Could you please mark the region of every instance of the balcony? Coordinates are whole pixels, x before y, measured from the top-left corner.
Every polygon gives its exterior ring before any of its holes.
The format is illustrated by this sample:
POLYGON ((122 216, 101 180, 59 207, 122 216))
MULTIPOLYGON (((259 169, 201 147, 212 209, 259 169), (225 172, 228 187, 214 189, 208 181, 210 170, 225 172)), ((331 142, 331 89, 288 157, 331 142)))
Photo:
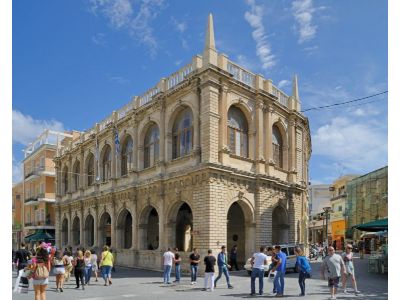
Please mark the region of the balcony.
POLYGON ((44 229, 55 229, 55 226, 54 221, 48 220, 44 221, 41 221, 25 222, 25 229, 27 230, 44 229))
POLYGON ((45 168, 47 167, 43 166, 39 166, 32 171, 26 174, 24 178, 25 178, 25 181, 28 181, 33 180, 40 177, 42 175, 46 176, 50 176, 55 177, 55 170, 50 170, 45 168))
POLYGON ((27 205, 33 205, 38 204, 38 198, 37 196, 35 197, 30 197, 24 200, 24 203, 27 205))
POLYGON ((347 193, 342 193, 344 194, 341 194, 337 196, 331 198, 330 201, 334 201, 342 198, 346 198, 347 197, 347 193))

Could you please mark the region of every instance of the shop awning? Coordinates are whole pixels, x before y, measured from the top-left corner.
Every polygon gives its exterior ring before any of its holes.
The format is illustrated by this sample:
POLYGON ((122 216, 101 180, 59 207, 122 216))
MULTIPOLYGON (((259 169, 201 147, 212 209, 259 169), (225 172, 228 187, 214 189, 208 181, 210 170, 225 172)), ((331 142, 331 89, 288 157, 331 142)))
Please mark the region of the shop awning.
POLYGON ((352 227, 353 228, 363 231, 373 232, 382 231, 388 230, 388 218, 383 218, 385 219, 381 219, 366 223, 362 224, 359 224, 352 227))
POLYGON ((50 233, 42 229, 39 229, 32 235, 25 237, 25 240, 29 242, 43 241, 47 242, 56 240, 55 239, 54 236, 50 233))

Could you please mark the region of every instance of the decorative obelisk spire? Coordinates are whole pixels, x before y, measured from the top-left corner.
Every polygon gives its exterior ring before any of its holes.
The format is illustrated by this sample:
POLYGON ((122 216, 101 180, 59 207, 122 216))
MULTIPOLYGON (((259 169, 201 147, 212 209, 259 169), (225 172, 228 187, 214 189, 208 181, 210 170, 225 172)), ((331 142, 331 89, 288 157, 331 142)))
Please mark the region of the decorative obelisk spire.
POLYGON ((217 65, 217 57, 218 57, 215 45, 214 32, 213 19, 212 14, 209 14, 207 26, 207 28, 205 46, 203 53, 203 66, 208 64, 212 64, 217 65))
POLYGON ((298 87, 297 75, 295 74, 293 78, 292 87, 292 97, 296 99, 298 101, 300 100, 299 96, 298 87))

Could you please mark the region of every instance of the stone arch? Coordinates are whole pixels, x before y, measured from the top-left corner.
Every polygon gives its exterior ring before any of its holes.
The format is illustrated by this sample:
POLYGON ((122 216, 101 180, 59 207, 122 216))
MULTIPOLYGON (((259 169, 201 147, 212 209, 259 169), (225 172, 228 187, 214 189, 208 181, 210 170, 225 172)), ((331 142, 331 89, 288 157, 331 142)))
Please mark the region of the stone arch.
MULTIPOLYGON (((161 129, 160 125, 158 121, 153 119, 150 119, 141 129, 139 136, 139 150, 140 148, 139 155, 139 160, 141 163, 140 168, 142 169, 146 167, 153 166, 155 162, 155 160, 154 159, 154 163, 149 165, 150 166, 145 166, 146 153, 145 152, 145 141, 146 137, 149 132, 150 129, 155 125, 158 131, 158 143, 157 148, 158 146, 157 152, 158 150, 158 156, 157 160, 159 160, 160 150, 160 144, 161 142, 160 137, 161 133, 161 129)), ((156 149, 153 150, 156 151, 156 149)))
POLYGON ((75 216, 72 223, 72 245, 80 245, 80 238, 81 240, 80 233, 80 218, 77 216, 75 216))
POLYGON ((90 214, 86 215, 85 224, 84 230, 85 238, 84 240, 87 246, 91 247, 94 246, 94 235, 95 231, 94 224, 94 217, 90 214))
MULTIPOLYGON (((167 132, 166 136, 167 140, 168 159, 173 159, 181 157, 189 154, 193 150, 195 137, 194 136, 196 132, 195 123, 196 123, 195 118, 196 117, 194 111, 191 106, 185 103, 173 111, 168 122, 167 132), (191 122, 190 126, 182 128, 177 123, 179 119, 185 115, 181 115, 186 111, 191 115, 191 122)), ((185 122, 182 123, 185 124, 185 122)))
POLYGON ((117 234, 118 248, 125 249, 130 249, 132 246, 132 229, 133 219, 132 215, 128 209, 124 208, 119 214, 117 220, 117 234))
POLYGON ((228 207, 227 214, 227 250, 230 251, 235 244, 237 247, 237 260, 239 266, 245 263, 248 255, 253 248, 252 245, 252 241, 254 241, 255 227, 253 226, 254 216, 253 210, 249 204, 242 200, 244 198, 232 201, 228 207))
POLYGON ((68 245, 69 241, 68 240, 68 235, 69 231, 68 224, 68 219, 66 218, 64 218, 62 222, 61 235, 61 244, 64 245, 68 245))
POLYGON ((140 245, 140 249, 145 250, 155 250, 159 248, 160 237, 159 236, 159 215, 157 210, 154 206, 148 205, 143 210, 140 216, 139 233, 140 245))
POLYGON ((99 223, 99 245, 103 246, 105 245, 110 246, 112 241, 112 233, 111 229, 112 219, 110 214, 106 211, 101 215, 99 223))
POLYGON ((288 135, 286 127, 281 120, 278 120, 273 123, 271 130, 271 133, 273 133, 273 129, 276 128, 279 132, 282 139, 282 161, 281 168, 288 170, 288 159, 289 154, 288 147, 289 149, 288 142, 288 135))
POLYGON ((188 252, 192 251, 193 245, 193 212, 188 202, 184 201, 176 201, 171 207, 168 214, 168 226, 170 231, 169 240, 174 247, 177 247, 181 251, 188 252))
POLYGON ((287 209, 283 207, 284 206, 278 204, 273 210, 272 213, 272 243, 275 245, 283 244, 287 244, 289 241, 289 229, 290 227, 289 222, 289 218, 287 209))
POLYGON ((95 157, 92 151, 88 151, 88 153, 86 156, 84 164, 85 184, 85 186, 90 186, 94 184, 96 179, 95 178, 95 157))
POLYGON ((100 156, 100 176, 99 176, 102 182, 104 182, 108 181, 111 177, 112 171, 111 173, 112 161, 112 149, 109 143, 106 143, 102 148, 100 156))
POLYGON ((125 133, 121 138, 121 152, 119 157, 120 165, 119 171, 121 175, 122 176, 123 176, 127 175, 129 171, 133 168, 133 157, 134 145, 134 141, 131 134, 129 133, 125 133))
POLYGON ((75 159, 75 161, 72 168, 72 191, 76 192, 77 191, 79 190, 80 178, 80 163, 81 163, 79 159, 75 159))

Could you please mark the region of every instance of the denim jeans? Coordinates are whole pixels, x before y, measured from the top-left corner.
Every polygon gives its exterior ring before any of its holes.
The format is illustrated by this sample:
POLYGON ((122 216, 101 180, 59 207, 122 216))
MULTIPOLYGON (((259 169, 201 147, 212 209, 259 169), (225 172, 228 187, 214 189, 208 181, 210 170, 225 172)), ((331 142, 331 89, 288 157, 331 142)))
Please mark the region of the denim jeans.
POLYGON ((180 264, 177 265, 176 263, 175 268, 175 278, 177 282, 180 282, 180 276, 181 268, 180 264))
POLYGON ((251 293, 255 293, 255 281, 258 276, 259 279, 259 294, 263 294, 264 276, 264 270, 262 269, 257 268, 253 268, 251 274, 251 293))
POLYGON ((164 265, 164 275, 163 280, 164 278, 164 283, 170 283, 170 277, 172 266, 170 265, 164 265))
POLYGON ((214 285, 216 285, 217 281, 222 277, 222 273, 224 273, 224 275, 225 275, 228 287, 230 286, 230 282, 229 273, 226 265, 222 265, 224 266, 219 266, 219 272, 217 277, 214 282, 214 285))
POLYGON ((112 266, 102 266, 102 276, 103 278, 106 282, 107 284, 107 279, 111 278, 111 270, 112 266))
POLYGON ((301 291, 301 294, 304 295, 305 295, 305 286, 306 272, 299 271, 301 272, 299 272, 299 276, 298 280, 301 291))
POLYGON ((274 281, 274 284, 276 288, 276 292, 279 294, 283 294, 284 292, 284 281, 285 271, 277 271, 276 274, 274 281))
POLYGON ((90 281, 92 270, 92 266, 86 266, 85 269, 85 284, 86 284, 90 281))
POLYGON ((191 282, 196 282, 197 278, 198 265, 193 265, 189 266, 191 267, 191 282))

